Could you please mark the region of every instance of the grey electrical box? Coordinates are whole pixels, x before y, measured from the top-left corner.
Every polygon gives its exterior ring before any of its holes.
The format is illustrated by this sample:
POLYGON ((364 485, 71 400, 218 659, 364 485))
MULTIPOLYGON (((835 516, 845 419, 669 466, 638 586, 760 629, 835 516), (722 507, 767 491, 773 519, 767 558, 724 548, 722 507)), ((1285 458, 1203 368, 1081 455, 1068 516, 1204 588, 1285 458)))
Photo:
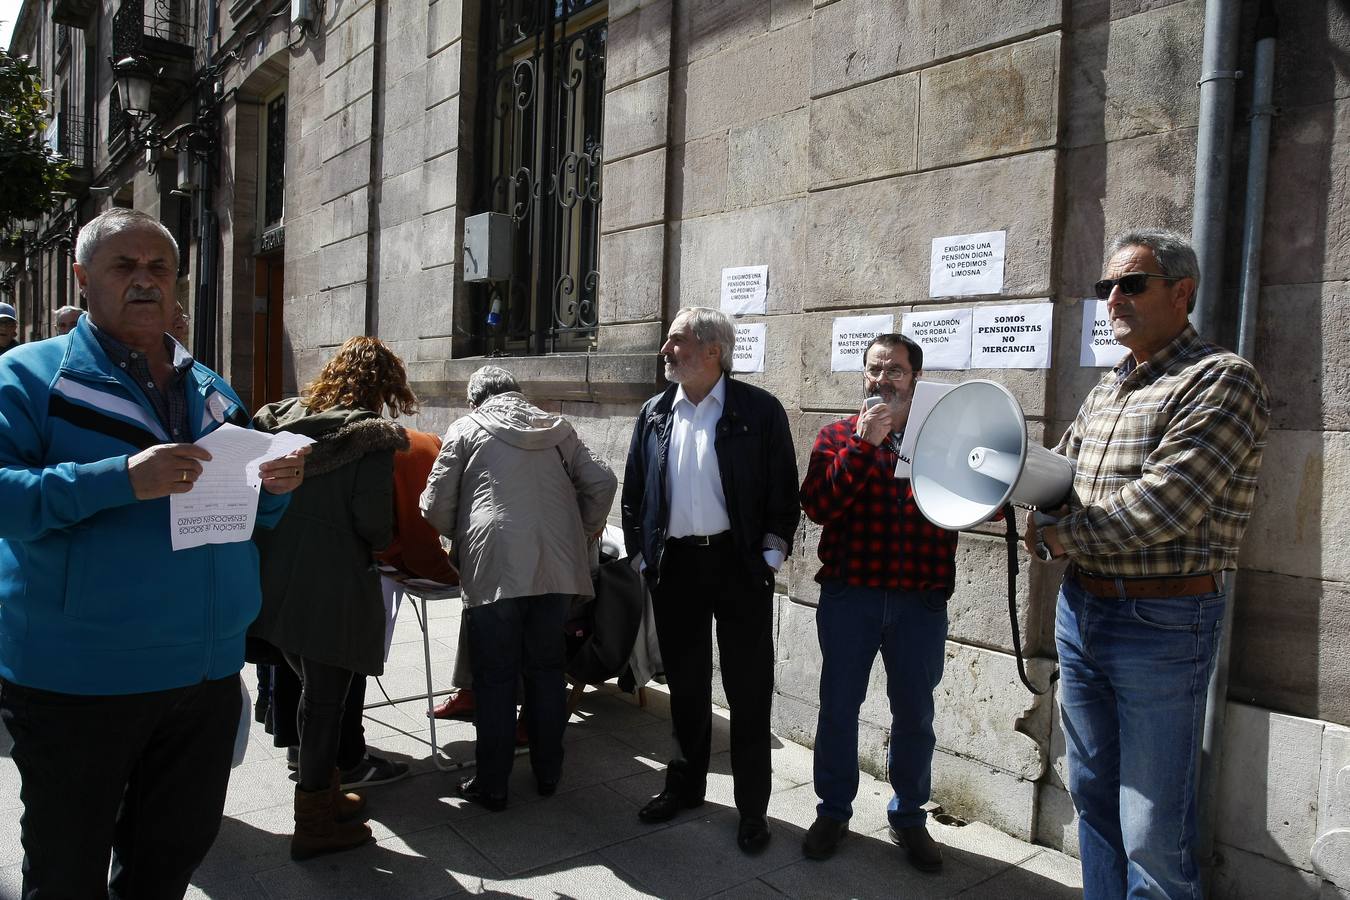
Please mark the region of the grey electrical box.
POLYGON ((507 280, 511 277, 512 257, 513 223, 511 217, 507 214, 487 212, 465 218, 464 245, 464 282, 474 282, 507 280))

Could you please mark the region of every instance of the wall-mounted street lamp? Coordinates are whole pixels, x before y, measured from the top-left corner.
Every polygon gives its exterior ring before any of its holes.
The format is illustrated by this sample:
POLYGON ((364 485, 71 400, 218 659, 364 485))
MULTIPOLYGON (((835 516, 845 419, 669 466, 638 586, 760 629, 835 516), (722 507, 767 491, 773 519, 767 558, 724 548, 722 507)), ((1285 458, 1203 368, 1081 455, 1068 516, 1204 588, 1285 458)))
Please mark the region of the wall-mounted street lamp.
POLYGON ((159 75, 146 58, 138 56, 126 56, 119 60, 110 62, 122 109, 137 125, 152 115, 150 100, 153 84, 159 75))

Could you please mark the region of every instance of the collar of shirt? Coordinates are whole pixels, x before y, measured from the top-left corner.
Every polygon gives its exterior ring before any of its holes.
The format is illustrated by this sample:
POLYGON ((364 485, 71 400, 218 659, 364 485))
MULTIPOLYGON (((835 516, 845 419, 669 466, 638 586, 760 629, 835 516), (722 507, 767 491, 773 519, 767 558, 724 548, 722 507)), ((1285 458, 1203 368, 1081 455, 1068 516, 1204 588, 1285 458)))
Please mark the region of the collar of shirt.
POLYGON ((115 338, 99 329, 90 321, 90 326, 96 338, 113 365, 122 370, 133 380, 153 408, 169 439, 176 442, 190 439, 185 384, 185 374, 193 366, 193 359, 187 351, 166 332, 163 336, 166 350, 172 359, 172 372, 163 392, 157 385, 147 357, 143 352, 133 350, 115 338))
POLYGON ((1121 384, 1133 377, 1146 383, 1153 380, 1170 369, 1174 362, 1190 354, 1201 341, 1198 334, 1192 325, 1188 323, 1185 327, 1173 340, 1142 364, 1137 362, 1133 353, 1128 354, 1114 369, 1117 384, 1121 384))
POLYGON ((695 405, 685 392, 683 385, 678 386, 671 406, 677 406, 682 403, 687 403, 696 410, 710 399, 715 401, 719 407, 725 407, 726 376, 724 373, 705 397, 703 401, 695 405))
MULTIPOLYGON (((134 351, 118 340, 89 321, 88 325, 113 364, 122 369, 127 369, 134 361, 144 359, 144 355, 138 351, 134 351)), ((166 332, 163 336, 165 349, 169 352, 174 370, 180 374, 193 366, 194 360, 188 351, 166 332)))

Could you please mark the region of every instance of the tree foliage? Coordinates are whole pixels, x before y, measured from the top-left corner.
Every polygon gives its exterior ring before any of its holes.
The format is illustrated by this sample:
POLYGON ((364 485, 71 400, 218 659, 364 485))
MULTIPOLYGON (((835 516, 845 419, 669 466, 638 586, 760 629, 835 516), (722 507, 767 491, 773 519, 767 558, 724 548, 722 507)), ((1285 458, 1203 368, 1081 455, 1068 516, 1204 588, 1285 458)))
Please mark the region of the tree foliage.
POLYGON ((44 137, 47 122, 46 105, 39 80, 40 71, 29 63, 26 57, 17 57, 0 48, 0 174, 0 237, 14 235, 22 220, 35 218, 58 203, 68 164, 55 150, 47 146, 44 137))

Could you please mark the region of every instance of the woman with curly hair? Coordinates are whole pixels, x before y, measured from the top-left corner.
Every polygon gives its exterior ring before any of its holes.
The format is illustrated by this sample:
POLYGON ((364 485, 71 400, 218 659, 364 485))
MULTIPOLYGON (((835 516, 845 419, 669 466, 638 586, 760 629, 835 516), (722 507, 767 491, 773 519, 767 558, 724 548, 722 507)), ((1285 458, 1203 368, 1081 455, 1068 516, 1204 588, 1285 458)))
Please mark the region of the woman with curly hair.
POLYGON ((292 858, 301 859, 358 846, 372 839, 366 823, 351 821, 365 804, 360 795, 341 793, 337 754, 345 699, 354 674, 379 675, 383 670, 384 608, 375 554, 390 544, 394 530, 394 454, 410 445, 404 429, 380 417, 386 407, 394 418, 418 408, 401 360, 378 339, 363 336, 348 339, 301 396, 267 405, 254 416, 255 427, 269 432, 288 431, 314 438, 305 481, 277 528, 259 537, 263 607, 249 634, 278 648, 303 682, 299 716, 300 736, 292 858))

